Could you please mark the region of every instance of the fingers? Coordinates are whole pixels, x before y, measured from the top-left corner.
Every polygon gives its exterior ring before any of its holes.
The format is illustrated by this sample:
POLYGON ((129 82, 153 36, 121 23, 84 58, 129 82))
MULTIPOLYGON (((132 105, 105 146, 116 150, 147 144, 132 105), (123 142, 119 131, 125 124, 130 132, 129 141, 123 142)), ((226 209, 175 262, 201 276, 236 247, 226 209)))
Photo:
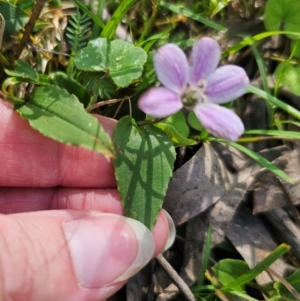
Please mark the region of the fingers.
POLYGON ((161 251, 166 241, 166 234, 168 230, 166 216, 161 215, 157 224, 157 233, 161 232, 165 238, 160 242, 158 237, 154 237, 141 223, 118 215, 80 210, 52 210, 22 214, 0 215, 0 300, 54 300, 104 300, 121 287, 129 277, 133 275, 149 261, 156 251, 161 251), (156 248, 160 243, 160 250, 156 248))
POLYGON ((68 209, 91 210, 96 210, 104 212, 108 212, 122 215, 123 213, 119 195, 116 189, 78 188, 65 188, 61 187, 47 188, 30 188, 0 187, 0 213, 9 214, 51 209, 68 209))
MULTIPOLYGON (((116 189, 86 189, 64 188, 0 188, 0 213, 7 214, 30 212, 42 210, 57 209, 93 210, 108 213, 123 215, 123 211, 119 195, 116 189)), ((157 254, 163 250, 169 233, 168 229, 172 228, 166 215, 167 214, 161 212, 158 218, 158 220, 153 230, 153 234, 155 238, 156 244, 155 254, 157 254)))
MULTIPOLYGON (((31 187, 51 187, 55 186, 80 187, 103 187, 107 188, 116 186, 113 169, 111 161, 100 154, 78 147, 68 146, 54 141, 41 135, 30 127, 27 121, 21 119, 19 115, 13 111, 10 104, 0 100, 0 151, 1 163, 0 186, 31 187)), ((98 117, 106 131, 112 134, 116 121, 108 118, 98 117)))

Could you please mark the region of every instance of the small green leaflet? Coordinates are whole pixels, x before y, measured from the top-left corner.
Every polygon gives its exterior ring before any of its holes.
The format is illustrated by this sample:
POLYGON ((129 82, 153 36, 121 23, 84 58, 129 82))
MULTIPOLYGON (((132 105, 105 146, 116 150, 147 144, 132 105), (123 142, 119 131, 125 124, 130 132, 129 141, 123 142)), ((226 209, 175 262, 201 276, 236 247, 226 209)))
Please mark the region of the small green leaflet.
POLYGON ((27 63, 21 60, 17 60, 14 65, 14 69, 12 70, 6 69, 5 72, 10 76, 16 77, 20 77, 25 80, 28 79, 32 80, 34 82, 38 82, 38 73, 27 63))
POLYGON ((278 80, 285 86, 293 93, 297 95, 300 95, 300 67, 291 65, 287 62, 281 62, 277 67, 274 74, 276 79, 278 80))
POLYGON ((0 1, 0 11, 3 16, 5 20, 5 30, 4 34, 5 36, 9 36, 14 34, 18 32, 22 27, 24 27, 27 22, 29 18, 27 14, 23 10, 18 7, 3 1, 0 1))
POLYGON ((192 139, 188 139, 189 131, 189 129, 187 125, 186 120, 182 112, 180 111, 175 114, 165 119, 160 122, 155 124, 155 126, 159 128, 165 132, 170 138, 174 144, 175 146, 186 145, 194 145, 198 144, 198 142, 192 139))
POLYGON ((53 85, 39 87, 34 90, 32 98, 27 102, 21 105, 16 105, 15 110, 20 113, 22 118, 28 120, 31 126, 42 134, 55 140, 66 144, 80 146, 105 155, 105 156, 114 157, 114 150, 109 136, 98 122, 96 118, 91 115, 84 110, 83 105, 75 96, 70 94, 65 90, 53 85))
POLYGON ((103 71, 107 73, 118 87, 125 87, 131 84, 133 81, 138 79, 141 75, 143 70, 143 65, 146 63, 147 55, 143 49, 136 47, 131 43, 121 40, 116 40, 110 41, 105 38, 99 38, 89 42, 87 46, 78 52, 75 57, 75 66, 80 70, 92 72, 96 72, 103 71))
MULTIPOLYGON (((248 264, 241 260, 231 259, 223 259, 216 263, 212 268, 214 275, 222 285, 227 285, 227 284, 232 282, 236 279, 243 275, 245 273, 249 271, 248 264)), ((238 285, 234 287, 230 287, 231 290, 236 290, 241 292, 245 291, 242 285, 238 285)), ((214 284, 215 279, 212 279, 212 284, 214 284)), ((209 274, 208 273, 208 278, 211 278, 209 274)))
MULTIPOLYGON (((265 8, 264 19, 265 26, 269 31, 278 30, 282 27, 286 31, 290 31, 298 33, 300 24, 300 0, 268 0, 265 8)), ((292 40, 296 36, 288 35, 292 40)))
POLYGON ((70 77, 66 74, 62 72, 57 72, 53 74, 53 83, 57 86, 66 89, 70 94, 74 94, 84 106, 86 109, 90 103, 90 101, 91 97, 86 89, 77 81, 70 77))
POLYGON ((116 157, 114 161, 115 172, 119 190, 124 210, 125 216, 133 218, 142 222, 151 230, 155 223, 163 202, 172 173, 175 159, 175 149, 169 137, 161 130, 152 125, 146 126, 139 128, 134 120, 128 116, 124 116, 119 122, 114 133, 113 140, 116 152, 116 157))
POLYGON ((274 287, 276 290, 278 295, 283 299, 288 300, 292 300, 296 298, 296 300, 299 300, 300 286, 300 269, 298 268, 293 274, 286 278, 286 281, 292 286, 294 290, 292 291, 288 290, 286 286, 281 281, 277 281, 274 283, 274 287), (292 293, 293 291, 293 295, 292 293))

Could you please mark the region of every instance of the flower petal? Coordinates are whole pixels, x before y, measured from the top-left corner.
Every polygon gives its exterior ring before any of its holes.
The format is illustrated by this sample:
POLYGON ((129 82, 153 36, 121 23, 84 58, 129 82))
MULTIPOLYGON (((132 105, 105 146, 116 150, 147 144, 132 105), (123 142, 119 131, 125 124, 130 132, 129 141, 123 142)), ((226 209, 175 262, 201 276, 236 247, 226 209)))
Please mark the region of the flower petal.
POLYGON ((160 82, 167 88, 176 93, 181 95, 184 91, 186 87, 188 79, 188 62, 186 56, 182 50, 177 46, 173 44, 167 44, 159 48, 154 57, 154 64, 157 76, 160 82))
POLYGON ((193 46, 192 51, 190 57, 190 84, 198 84, 199 80, 204 79, 212 73, 218 66, 221 55, 221 49, 219 44, 214 40, 210 38, 206 37, 201 39, 193 46))
POLYGON ((232 65, 228 65, 219 68, 212 74, 207 78, 207 87, 205 93, 210 101, 218 104, 225 103, 229 101, 234 100, 245 93, 247 88, 249 84, 249 79, 244 70, 240 67, 232 65))
POLYGON ((200 104, 202 105, 197 105, 194 109, 195 114, 202 124, 205 129, 210 133, 217 137, 223 138, 228 140, 235 141, 241 136, 244 131, 244 126, 241 120, 235 113, 228 109, 214 104, 200 104))
POLYGON ((163 118, 175 113, 180 110, 183 106, 179 95, 173 92, 166 88, 162 87, 154 87, 145 92, 140 98, 138 102, 138 106, 140 110, 147 114, 157 118, 163 118))

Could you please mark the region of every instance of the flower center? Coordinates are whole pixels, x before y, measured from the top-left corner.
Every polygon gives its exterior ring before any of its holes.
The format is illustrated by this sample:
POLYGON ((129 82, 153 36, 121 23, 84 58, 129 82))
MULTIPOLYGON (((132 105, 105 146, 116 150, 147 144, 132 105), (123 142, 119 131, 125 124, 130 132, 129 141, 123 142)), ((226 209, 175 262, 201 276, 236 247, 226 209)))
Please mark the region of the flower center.
POLYGON ((195 105, 202 103, 207 103, 209 102, 206 95, 205 96, 205 92, 207 85, 207 84, 205 80, 200 80, 197 85, 189 86, 187 88, 185 92, 182 97, 182 101, 186 109, 193 109, 195 105))

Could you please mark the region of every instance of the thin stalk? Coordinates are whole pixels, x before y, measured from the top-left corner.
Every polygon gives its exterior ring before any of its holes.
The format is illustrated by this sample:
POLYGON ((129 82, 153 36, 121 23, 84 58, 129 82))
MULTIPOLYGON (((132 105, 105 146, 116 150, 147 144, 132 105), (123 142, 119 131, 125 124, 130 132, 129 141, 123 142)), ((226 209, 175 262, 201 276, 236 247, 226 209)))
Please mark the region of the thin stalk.
POLYGON ((48 0, 37 0, 28 23, 26 24, 24 33, 22 38, 20 42, 17 46, 15 51, 12 56, 11 61, 12 63, 17 59, 19 58, 23 50, 26 46, 27 44, 30 40, 30 36, 32 33, 36 22, 39 17, 44 6, 47 1, 48 0))
POLYGON ((276 106, 289 114, 299 120, 300 120, 300 111, 282 101, 275 97, 271 95, 269 95, 264 91, 251 85, 247 88, 248 92, 255 94, 268 101, 272 104, 276 106))
MULTIPOLYGON (((96 14, 101 21, 103 21, 102 16, 103 16, 103 12, 105 5, 106 0, 98 0, 97 12, 96 14)), ((101 27, 98 24, 94 23, 92 31, 91 39, 94 39, 100 36, 101 27)))
POLYGON ((159 5, 160 5, 160 0, 157 0, 152 2, 152 13, 150 17, 151 18, 148 18, 145 24, 145 28, 140 37, 138 41, 138 43, 144 42, 145 36, 147 36, 152 25, 156 17, 159 5))
POLYGON ((152 125, 153 124, 158 123, 165 119, 166 118, 152 118, 154 119, 149 119, 142 121, 137 122, 137 125, 140 126, 152 125))

